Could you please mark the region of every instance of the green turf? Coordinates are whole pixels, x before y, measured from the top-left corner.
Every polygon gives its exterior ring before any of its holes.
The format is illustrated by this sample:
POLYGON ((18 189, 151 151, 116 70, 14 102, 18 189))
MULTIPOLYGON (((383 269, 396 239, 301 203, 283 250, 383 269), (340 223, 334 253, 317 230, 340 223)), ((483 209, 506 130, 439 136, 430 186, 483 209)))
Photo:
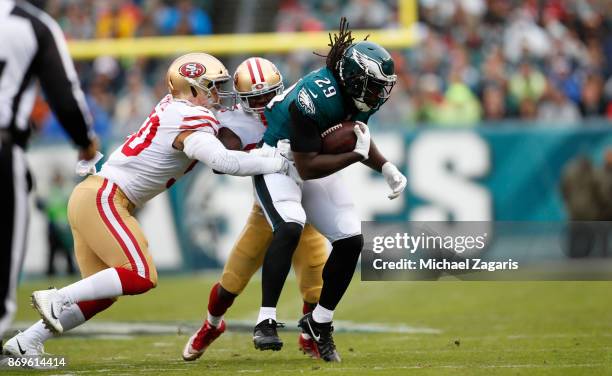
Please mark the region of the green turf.
MULTIPOLYGON (((612 375, 612 283, 594 282, 362 282, 355 280, 336 313, 336 319, 364 323, 375 322, 441 329, 441 334, 383 334, 337 333, 335 339, 344 361, 340 364, 330 364, 305 358, 297 349, 295 332, 280 332, 286 344, 281 352, 260 352, 253 349, 249 333, 230 331, 219 339, 198 362, 186 363, 180 360, 180 353, 188 334, 144 336, 125 338, 64 338, 47 341, 47 352, 67 356, 69 365, 66 369, 42 373, 63 374, 229 375, 234 374, 289 375, 298 374, 327 375, 583 375, 612 375)), ((112 308, 96 317, 96 321, 192 321, 200 319, 204 313, 209 289, 215 277, 214 276, 162 277, 158 288, 142 296, 121 298, 112 308)), ((237 300, 228 315, 227 319, 255 320, 259 302, 259 281, 255 280, 237 300)), ((284 291, 279 308, 279 320, 295 325, 301 306, 295 282, 290 281, 284 291)), ((19 290, 20 307, 17 320, 35 320, 37 316, 27 303, 30 290, 48 287, 49 281, 24 283, 19 290)), ((66 281, 54 281, 58 286, 66 281)))

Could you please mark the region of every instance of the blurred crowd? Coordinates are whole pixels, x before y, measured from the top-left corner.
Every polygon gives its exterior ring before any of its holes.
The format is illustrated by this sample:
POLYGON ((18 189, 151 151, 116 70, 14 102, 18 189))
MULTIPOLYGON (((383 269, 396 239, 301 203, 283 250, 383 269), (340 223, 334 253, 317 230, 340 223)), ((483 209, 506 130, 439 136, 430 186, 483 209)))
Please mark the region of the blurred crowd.
MULTIPOLYGON (((419 41, 416 48, 393 52, 399 79, 390 101, 378 117, 380 123, 429 124, 441 126, 473 126, 484 122, 497 123, 507 119, 534 122, 555 126, 585 124, 591 119, 612 119, 612 8, 607 0, 419 0, 419 23, 414 29, 419 41)), ((334 29, 339 14, 346 15, 354 28, 398 28, 397 1, 375 0, 333 1, 309 1, 285 0, 277 18, 277 31, 334 29)))
POLYGON ((612 51, 612 14, 609 2, 596 0, 544 0, 510 1, 459 0, 455 1, 423 0, 421 4, 423 40, 420 48, 409 51, 405 56, 403 80, 414 95, 417 120, 438 122, 442 124, 473 123, 480 120, 493 121, 508 118, 538 120, 550 125, 581 124, 583 119, 608 117, 612 118, 612 51))
MULTIPOLYGON (((121 38, 182 35, 205 35, 213 33, 210 12, 212 0, 112 0, 106 1, 84 0, 44 0, 45 9, 60 25, 67 39, 121 38)), ((76 61, 75 63, 88 103, 93 114, 95 131, 104 139, 112 138, 120 139, 138 129, 155 104, 166 92, 164 80, 166 68, 172 58, 158 59, 143 57, 135 59, 118 59, 108 56, 101 56, 92 61, 76 61)), ((44 138, 49 139, 65 137, 57 121, 41 98, 37 98, 32 117, 35 127, 40 129, 44 138)))
MULTIPOLYGON (((375 123, 409 126, 421 124, 450 127, 492 124, 520 120, 525 124, 539 123, 554 126, 581 126, 593 119, 612 121, 612 8, 607 0, 419 0, 419 22, 413 27, 419 41, 415 48, 392 51, 398 72, 398 82, 389 101, 374 119, 375 123)), ((45 8, 60 24, 68 39, 113 38, 168 35, 206 35, 214 32, 211 21, 211 0, 145 0, 104 1, 48 0, 45 8)), ((169 59, 117 59, 103 55, 93 61, 76 63, 96 121, 96 129, 100 135, 122 137, 138 128, 155 103, 165 92, 163 78, 169 59)), ((280 0, 272 25, 278 32, 336 30, 340 15, 346 15, 353 29, 398 28, 398 0, 280 0)), ((322 65, 325 61, 308 51, 297 51, 290 54, 267 56, 279 66, 288 86, 305 73, 322 65)), ((60 134, 58 125, 42 101, 38 101, 33 118, 44 133, 51 136, 60 134)))
POLYGON ((110 0, 106 1, 84 0, 46 0, 45 9, 60 25, 67 39, 116 38, 139 37, 171 35, 203 35, 212 33, 212 26, 210 17, 206 10, 210 7, 210 0, 182 0, 174 1, 152 0, 110 0))

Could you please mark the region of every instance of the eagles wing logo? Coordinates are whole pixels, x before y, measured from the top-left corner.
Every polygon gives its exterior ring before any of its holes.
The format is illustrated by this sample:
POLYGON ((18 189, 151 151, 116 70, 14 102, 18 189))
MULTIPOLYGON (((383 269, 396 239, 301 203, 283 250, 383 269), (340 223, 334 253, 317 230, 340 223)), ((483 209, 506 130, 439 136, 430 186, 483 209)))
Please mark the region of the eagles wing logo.
POLYGON ((315 107, 313 102, 311 98, 307 93, 305 88, 302 88, 299 93, 298 96, 298 102, 304 110, 305 110, 306 114, 313 115, 315 114, 315 107))
POLYGON ((393 78, 385 74, 380 63, 355 49, 353 49, 352 54, 353 59, 360 65, 363 70, 367 73, 373 74, 376 78, 387 81, 393 78))

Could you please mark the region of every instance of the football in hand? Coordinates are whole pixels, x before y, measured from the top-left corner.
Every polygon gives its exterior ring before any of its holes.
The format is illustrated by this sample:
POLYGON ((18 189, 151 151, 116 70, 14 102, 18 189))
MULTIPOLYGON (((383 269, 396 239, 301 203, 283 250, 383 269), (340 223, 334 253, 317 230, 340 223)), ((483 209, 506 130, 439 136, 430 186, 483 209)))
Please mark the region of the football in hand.
POLYGON ((336 125, 328 129, 321 134, 322 140, 321 154, 339 154, 353 151, 356 145, 357 137, 354 132, 354 127, 356 123, 352 121, 347 121, 336 125))

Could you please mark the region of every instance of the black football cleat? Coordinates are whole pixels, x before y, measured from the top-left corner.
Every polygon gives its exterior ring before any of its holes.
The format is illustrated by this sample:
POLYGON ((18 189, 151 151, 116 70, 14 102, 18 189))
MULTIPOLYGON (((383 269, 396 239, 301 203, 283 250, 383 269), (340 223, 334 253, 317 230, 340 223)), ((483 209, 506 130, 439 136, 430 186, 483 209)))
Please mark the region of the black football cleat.
POLYGON ((341 362, 341 359, 336 349, 332 334, 334 329, 331 323, 316 323, 312 317, 312 313, 308 313, 299 320, 298 326, 315 341, 321 358, 328 362, 341 362))
POLYGON ((279 336, 278 337, 277 328, 283 328, 285 324, 281 323, 277 323, 274 319, 269 319, 262 321, 255 326, 253 334, 253 341, 255 348, 261 350, 261 351, 268 350, 278 351, 282 349, 283 343, 279 336))

